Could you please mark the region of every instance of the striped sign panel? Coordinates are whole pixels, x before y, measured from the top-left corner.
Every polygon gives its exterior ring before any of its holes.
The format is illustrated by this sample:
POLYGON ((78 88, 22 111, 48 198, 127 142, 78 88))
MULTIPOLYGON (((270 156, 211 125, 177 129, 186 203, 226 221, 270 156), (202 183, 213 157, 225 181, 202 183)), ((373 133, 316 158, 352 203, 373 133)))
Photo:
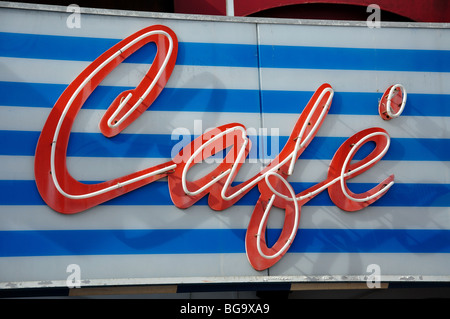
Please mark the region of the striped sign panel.
MULTIPOLYGON (((450 280, 450 141, 448 131, 450 121, 450 29, 389 26, 374 29, 358 26, 277 24, 252 21, 234 22, 187 19, 180 17, 156 18, 143 15, 112 14, 83 11, 79 27, 70 28, 66 22, 71 13, 60 10, 35 10, 0 8, 0 288, 66 286, 73 264, 80 268, 81 285, 212 282, 231 282, 327 280, 335 281, 366 280, 372 265, 378 265, 382 280, 450 280), (245 125, 253 147, 235 182, 240 184, 260 172, 283 148, 300 114, 317 88, 327 82, 335 91, 328 115, 316 136, 297 162, 289 181, 296 194, 326 179, 331 159, 341 144, 353 134, 370 127, 384 128, 391 137, 390 148, 381 161, 365 173, 350 180, 347 186, 356 193, 365 192, 390 175, 395 174, 395 184, 380 199, 361 211, 345 212, 334 205, 325 190, 302 207, 298 232, 286 255, 270 269, 258 271, 251 266, 246 256, 245 237, 252 212, 260 195, 257 186, 229 209, 213 212, 206 196, 188 209, 178 209, 172 202, 166 177, 83 212, 71 215, 57 213, 45 204, 37 189, 34 174, 34 157, 38 138, 52 107, 66 88, 92 61, 121 40, 143 28, 158 24, 165 25, 176 33, 179 43, 175 68, 165 88, 148 110, 120 134, 112 138, 103 137, 98 127, 101 117, 119 93, 137 87, 156 55, 156 46, 146 45, 111 72, 87 100, 74 121, 67 151, 67 167, 75 179, 88 183, 105 181, 171 160, 188 143, 211 128, 235 122, 245 125), (400 118, 385 121, 378 115, 378 103, 387 87, 401 83, 408 93, 406 106, 400 118)), ((266 236, 269 246, 277 240, 284 222, 283 210, 273 208, 269 218, 266 236)), ((212 168, 204 162, 195 166, 189 173, 188 179, 196 179, 212 168)), ((361 148, 354 159, 362 159, 368 151, 361 148)))

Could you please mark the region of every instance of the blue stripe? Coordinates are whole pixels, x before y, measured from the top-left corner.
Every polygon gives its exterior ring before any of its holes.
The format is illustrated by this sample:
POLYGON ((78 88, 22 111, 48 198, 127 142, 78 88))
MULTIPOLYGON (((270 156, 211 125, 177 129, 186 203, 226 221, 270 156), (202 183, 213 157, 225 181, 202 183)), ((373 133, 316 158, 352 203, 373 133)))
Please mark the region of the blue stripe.
MULTIPOLYGON (((450 207, 450 184, 419 184, 395 183, 387 193, 381 198, 371 205, 375 207, 450 207)), ((173 205, 170 195, 167 183, 159 181, 145 186, 107 202, 103 205, 173 205)), ((37 190, 34 180, 0 180, 0 205, 45 205, 37 190)), ((255 187, 234 205, 241 206, 254 206, 259 198, 260 194, 257 188, 255 187)), ((309 201, 305 206, 334 206, 328 195, 328 191, 324 191, 309 201)), ((375 183, 356 183, 348 182, 348 187, 356 193, 362 193, 374 187, 375 183)), ((292 186, 296 194, 316 184, 299 182, 291 182, 292 186)), ((198 205, 207 205, 207 195, 195 204, 198 205)), ((249 212, 251 215, 252 208, 249 212)))
MULTIPOLYGON (((170 88, 165 88, 149 109, 159 111, 224 112, 238 112, 260 113, 259 90, 217 89, 170 88)), ((66 84, 56 84, 5 82, 0 81, 0 105, 10 106, 51 108, 66 88, 66 84)), ((356 115, 378 115, 378 100, 383 95, 379 93, 335 92, 329 114, 356 115)), ((261 93, 263 113, 289 113, 300 114, 310 99, 314 92, 302 91, 281 91, 263 90, 261 93)), ((450 116, 450 94, 418 94, 408 93, 407 106, 402 114, 409 116, 450 116)), ((99 86, 91 95, 83 106, 83 109, 106 109, 120 93, 134 87, 99 86)))
POLYGON ((224 253, 243 253, 245 248, 243 240, 246 231, 242 229, 227 229, 219 230, 205 229, 184 229, 164 230, 152 229, 150 230, 77 230, 29 231, 0 231, 0 257, 27 256, 88 255, 147 254, 163 254, 224 253))
POLYGON ((262 45, 260 48, 260 63, 261 67, 272 68, 293 68, 316 69, 370 70, 379 71, 405 71, 428 72, 450 72, 450 51, 446 50, 422 50, 388 49, 344 48, 328 47, 283 46, 277 45, 262 45))
MULTIPOLYGON (((172 141, 170 134, 120 134, 110 140, 99 133, 83 133, 71 132, 67 156, 92 157, 125 157, 172 158, 172 150, 176 145, 176 153, 194 137, 183 140, 181 136, 172 141)), ((391 145, 383 160, 434 161, 450 161, 450 139, 410 138, 391 138, 391 145)), ((40 133, 32 131, 0 131, 0 139, 2 143, 0 155, 34 156, 35 149, 40 133)), ((327 137, 317 136, 299 158, 308 159, 331 160, 337 150, 348 137, 327 137)), ((287 142, 288 136, 280 136, 278 142, 278 148, 272 151, 271 146, 277 147, 271 140, 278 137, 249 136, 256 150, 250 151, 249 158, 263 158, 261 146, 263 142, 267 145, 267 158, 274 158, 287 142)), ((368 153, 362 151, 355 154, 355 159, 362 159, 368 153)))
MULTIPOLYGON (((300 229, 289 251, 292 253, 450 253, 450 230, 429 230, 399 229, 300 229)), ((268 235, 269 243, 277 238, 281 230, 271 230, 268 235)))
MULTIPOLYGON (((140 188, 109 201, 104 205, 173 205, 170 195, 167 182, 157 181, 140 188)), ((33 180, 0 180, 0 205, 46 205, 42 199, 33 180)), ((254 206, 260 196, 257 188, 253 188, 250 192, 245 195, 242 199, 235 204, 237 206, 254 206)), ((208 205, 206 196, 195 204, 200 206, 208 205)), ((95 183, 91 181, 85 183, 95 183)))
MULTIPOLYGON (((389 149, 381 160, 406 161, 450 161, 450 139, 413 138, 391 138, 391 144, 389 149)), ((345 137, 323 137, 319 136, 314 138, 310 145, 300 156, 301 159, 331 159, 337 150, 347 138, 345 137)), ((282 148, 287 141, 288 137, 284 136, 279 136, 279 144, 282 148)), ((357 153, 354 158, 360 159, 365 158, 366 152, 357 153)), ((269 140, 268 145, 271 145, 269 140)))
MULTIPOLYGON (((442 50, 369 49, 359 48, 344 48, 260 45, 260 67, 286 68, 369 70, 408 71, 431 72, 450 72, 450 51, 442 50)), ((93 60, 120 40, 114 39, 75 37, 10 33, 1 32, 0 37, 0 56, 10 57, 87 61, 93 60)), ((186 43, 180 42, 177 64, 188 65, 204 65, 250 67, 257 67, 257 46, 244 44, 194 43, 186 43)), ((149 45, 144 47, 126 62, 135 63, 150 63, 155 53, 155 46, 149 45)))
MULTIPOLYGON (((329 112, 329 114, 356 115, 378 115, 378 102, 382 95, 381 93, 345 92, 335 92, 329 112)), ((314 92, 300 91, 286 91, 264 90, 261 92, 263 113, 293 113, 297 114, 301 112, 310 99, 314 92)), ((402 114, 406 116, 450 116, 450 94, 422 94, 408 93, 406 106, 402 114)))
MULTIPOLYGON (((185 146, 195 139, 195 136, 182 136, 174 135, 173 140, 171 135, 167 134, 120 134, 113 138, 105 138, 101 133, 82 133, 72 132, 70 135, 70 140, 67 152, 67 156, 93 157, 116 157, 124 158, 131 157, 160 158, 172 158, 172 149, 176 150, 175 155, 185 146)), ((34 155, 40 132, 32 131, 0 131, 0 139, 2 143, 0 150, 0 155, 34 156, 34 155)), ((256 136, 248 136, 254 148, 248 155, 248 159, 257 158, 261 149, 256 136)), ((212 158, 222 158, 225 154, 226 150, 222 150, 213 155, 212 158)))
MULTIPOLYGON (((22 231, 0 231, 0 257, 95 255, 158 254, 201 254, 224 253, 245 253, 245 229, 146 229, 132 230, 114 229, 112 230, 44 230, 22 231)), ((450 253, 450 230, 358 229, 300 229, 289 251, 291 253, 450 253)), ((268 229, 268 238, 275 238, 280 230, 268 229)))
MULTIPOLYGON (((243 112, 256 113, 260 113, 260 107, 259 92, 255 90, 221 89, 199 89, 177 88, 165 88, 149 109, 156 111, 181 111, 204 112, 233 112, 238 113, 243 112)), ((0 105, 8 106, 52 108, 60 96, 67 87, 65 84, 52 84, 9 82, 0 82, 0 105)), ((105 110, 120 93, 126 90, 134 89, 134 87, 98 86, 83 105, 83 109, 98 109, 105 110)))
MULTIPOLYGON (((114 39, 60 36, 11 33, 0 32, 0 56, 7 57, 62 60, 83 61, 92 61, 114 45, 118 43, 121 39, 114 39)), ((243 67, 258 67, 256 45, 236 44, 206 43, 195 43, 179 42, 178 54, 176 64, 181 65, 197 65, 243 67)), ((156 53, 156 45, 149 43, 140 49, 126 60, 127 63, 151 63, 156 53)))

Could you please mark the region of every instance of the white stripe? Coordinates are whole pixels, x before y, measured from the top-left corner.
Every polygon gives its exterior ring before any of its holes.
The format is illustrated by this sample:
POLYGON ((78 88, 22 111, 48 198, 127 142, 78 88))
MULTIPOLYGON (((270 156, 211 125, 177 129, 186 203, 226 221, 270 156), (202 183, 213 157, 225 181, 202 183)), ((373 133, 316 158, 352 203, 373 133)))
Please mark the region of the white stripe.
MULTIPOLYGON (((441 229, 450 230, 449 211, 438 207, 380 207, 370 206, 356 212, 346 212, 335 206, 305 206, 301 208, 301 217, 299 225, 299 229, 327 229, 431 229, 441 229)), ((282 229, 284 221, 284 212, 275 208, 269 218, 268 228, 282 229)))
MULTIPOLYGON (((178 140, 178 135, 184 132, 189 132, 193 135, 200 135, 210 129, 226 124, 239 122, 246 127, 248 135, 273 136, 289 136, 302 110, 301 108, 298 114, 290 113, 263 113, 264 127, 260 127, 260 115, 256 113, 202 112, 148 111, 143 113, 134 123, 124 130, 124 133, 133 134, 174 134, 174 138, 178 140)), ((348 137, 366 128, 375 126, 384 128, 392 138, 448 138, 447 129, 450 125, 450 117, 441 117, 403 116, 390 121, 384 121, 377 115, 372 116, 364 115, 343 115, 329 114, 316 136, 331 137, 348 137)), ((41 131, 51 109, 49 108, 0 106, 0 130, 41 131)), ((105 110, 80 109, 71 132, 100 133, 98 124, 105 110)), ((373 107, 376 112, 377 108, 376 102, 373 107)))
MULTIPOLYGON (((450 94, 450 88, 440 84, 450 82, 450 73, 428 72, 382 71, 352 70, 300 69, 261 68, 262 84, 262 90, 299 91, 314 91, 322 84, 326 82, 330 84, 336 92, 367 92, 380 93, 380 97, 389 86, 395 83, 401 83, 409 93, 450 94)), ((176 65, 166 87, 173 88, 226 89, 259 90, 258 68, 240 67, 187 66, 176 65)), ((0 63, 4 69, 0 74, 0 81, 39 83, 69 84, 83 70, 88 66, 89 62, 14 58, 0 57, 0 63), (47 72, 40 72, 43 68, 47 72)), ((122 63, 113 70, 100 85, 115 86, 136 87, 149 69, 150 64, 122 63)))
MULTIPOLYGON (((175 138, 177 135, 185 132, 197 136, 217 127, 223 125, 238 122, 246 126, 248 135, 257 135, 260 125, 260 118, 258 113, 240 113, 218 112, 184 112, 175 111, 171 112, 163 111, 147 111, 140 116, 133 124, 123 131, 123 133, 138 134, 173 134, 175 138)), ((103 111, 97 112, 87 112, 92 114, 84 114, 80 118, 76 127, 74 126, 73 130, 82 131, 86 130, 90 132, 90 126, 86 127, 85 122, 98 123, 99 116, 103 115, 103 111)))
MULTIPOLYGON (((171 205, 160 206, 156 205, 143 206, 133 205, 121 206, 104 204, 91 209, 85 212, 68 216, 55 212, 45 205, 39 206, 0 206, 1 211, 0 220, 0 230, 55 230, 62 229, 66 230, 89 229, 246 229, 253 211, 253 206, 243 206, 235 205, 223 211, 215 211, 206 206, 195 206, 183 210, 171 205)), ((382 207, 369 206, 360 211, 351 213, 341 210, 335 206, 302 206, 299 229, 436 229, 450 230, 450 220, 448 210, 437 207, 382 207)), ((284 211, 273 206, 268 217, 268 228, 281 229, 284 222, 284 211)))
MULTIPOLYGON (((69 172, 78 180, 91 181, 99 181, 110 180, 116 177, 120 177, 125 175, 169 161, 171 159, 125 158, 100 158, 78 157, 67 157, 67 163, 69 172)), ((257 161, 252 163, 246 163, 242 166, 236 177, 236 181, 246 181, 262 170, 262 164, 257 161)), ((195 180, 201 178, 216 167, 218 163, 199 163, 192 167, 187 174, 188 180, 195 180)), ((23 157, 24 161, 27 161, 26 157, 23 157)))
MULTIPOLYGON (((151 111, 144 112, 132 125, 122 132, 130 134, 178 134, 185 131, 188 131, 195 135, 203 134, 207 130, 226 124, 237 122, 241 123, 246 126, 248 130, 248 134, 254 135, 258 132, 260 120, 259 113, 240 113, 218 112, 185 112, 151 111)), ((24 107, 18 107, 0 106, 0 130, 7 130, 32 131, 41 131, 44 124, 52 108, 24 107)), ((100 133, 98 124, 105 111, 103 110, 81 109, 78 114, 71 131, 75 132, 100 133)))
POLYGON ((380 28, 356 27, 316 26, 281 25, 267 24, 260 24, 259 29, 260 43, 264 45, 312 46, 315 47, 334 47, 387 49, 446 50, 450 50, 450 29, 393 28, 384 27, 380 28))
MULTIPOLYGON (((170 88, 189 88, 212 89, 244 89, 257 90, 259 86, 258 79, 258 69, 247 67, 229 67, 176 65, 168 82, 165 87, 170 88)), ((0 81, 13 82, 59 84, 70 84, 91 62, 38 59, 31 59, 0 57, 0 64, 2 68, 0 75, 0 81)), ((151 64, 135 63, 124 63, 119 64, 102 82, 101 85, 108 86, 115 86, 136 87, 140 82, 148 71, 151 64)))
MULTIPOLYGON (((155 158, 107 158, 85 157, 67 157, 67 163, 68 169, 72 176, 78 180, 85 181, 104 181, 130 174, 143 169, 167 162, 171 159, 155 158)), ((0 180, 34 180, 34 156, 0 156, 0 180)), ((262 164, 259 162, 252 163, 247 161, 241 168, 238 173, 235 180, 238 182, 246 181, 262 170, 262 164)), ((188 173, 188 180, 195 180, 205 175, 205 171, 211 171, 217 164, 213 163, 209 164, 205 163, 199 163, 192 167, 188 173)))
MULTIPOLYGON (((356 133, 369 127, 380 127, 386 130, 392 138, 448 138, 449 136, 447 131, 450 126, 450 117, 416 116, 407 116, 403 115, 391 121, 383 121, 379 115, 343 115, 329 114, 317 134, 317 136, 336 136, 349 137, 356 133)), ((264 126, 270 130, 272 128, 278 128, 281 136, 289 136, 299 116, 295 113, 289 114, 273 113, 275 114, 264 114, 264 126)), ((374 101, 372 108, 374 112, 377 112, 378 106, 378 101, 374 101)), ((331 104, 331 109, 333 108, 333 104, 331 104)))
MULTIPOLYGON (((258 113, 243 113, 215 112, 152 111, 151 109, 140 116, 135 123, 127 128, 123 133, 136 134, 175 134, 182 131, 197 132, 200 127, 202 133, 209 129, 230 123, 238 122, 246 126, 249 135, 272 135, 289 136, 303 108, 299 108, 299 113, 267 113, 263 115, 264 127, 260 128, 260 118, 258 113)), ((394 138, 448 138, 447 129, 450 125, 450 117, 422 116, 403 116, 391 121, 384 121, 377 115, 343 115, 329 114, 318 132, 317 136, 349 136, 368 127, 375 126, 383 128, 394 138)), ((0 129, 5 130, 32 131, 40 131, 52 108, 0 106, 0 129)), ((81 109, 73 126, 72 132, 80 132, 99 133, 98 124, 105 111, 103 110, 81 109)), ((373 108, 376 112, 377 106, 374 100, 373 108)))
POLYGON ((1 206, 0 225, 0 230, 54 230, 63 229, 67 230, 88 229, 203 229, 246 229, 252 212, 252 207, 236 205, 222 212, 213 211, 207 206, 197 206, 186 209, 179 209, 174 204, 161 206, 155 205, 148 206, 130 205, 123 206, 115 205, 110 206, 106 205, 97 206, 83 213, 75 214, 70 216, 54 212, 51 208, 44 205, 40 206, 1 206))
MULTIPOLYGON (((382 160, 367 171, 358 176, 351 178, 348 182, 359 183, 378 183, 392 174, 395 174, 395 183, 415 183, 419 184, 436 183, 446 184, 450 182, 450 162, 428 161, 396 161, 382 160)), ((325 180, 328 173, 328 170, 331 160, 303 160, 301 159, 296 162, 293 174, 288 181, 299 182, 312 182, 317 183, 325 180)))
POLYGON ((380 97, 389 86, 398 83, 402 84, 408 93, 446 94, 450 94, 450 86, 444 86, 443 83, 449 83, 450 79, 450 73, 426 72, 386 71, 351 70, 307 69, 293 69, 261 68, 262 86, 262 90, 297 91, 315 91, 318 87, 324 83, 329 83, 336 92, 365 92, 380 93, 380 97))
MULTIPOLYGON (((351 179, 350 182, 359 183, 377 183, 394 173, 396 183, 409 183, 426 184, 431 183, 446 184, 450 183, 450 162, 428 161, 394 161, 382 160, 364 173, 351 179)), ((67 157, 67 163, 69 171, 76 179, 86 181, 99 181, 108 180, 138 171, 170 160, 171 159, 145 158, 107 158, 85 157, 67 157)), ((34 156, 0 156, 0 180, 34 180, 34 156)), ((288 180, 292 182, 298 182, 317 183, 325 180, 331 160, 305 160, 301 159, 296 162, 292 176, 288 180)), ((255 163, 247 162, 241 166, 235 182, 244 182, 262 170, 262 163, 259 161, 255 163)), ((189 172, 188 179, 193 180, 197 179, 209 172, 216 164, 204 164, 196 164, 189 172)))

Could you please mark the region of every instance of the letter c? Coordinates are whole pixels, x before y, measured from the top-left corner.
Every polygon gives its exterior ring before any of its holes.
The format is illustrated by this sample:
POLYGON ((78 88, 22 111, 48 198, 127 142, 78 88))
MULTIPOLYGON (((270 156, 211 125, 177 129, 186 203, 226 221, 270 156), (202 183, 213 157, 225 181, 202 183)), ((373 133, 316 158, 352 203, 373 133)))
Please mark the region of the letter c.
POLYGON ((153 41, 157 46, 156 56, 148 72, 136 89, 121 93, 114 101, 101 120, 100 127, 105 136, 114 136, 134 121, 157 97, 169 79, 176 61, 178 43, 176 35, 170 28, 160 25, 156 25, 142 29, 121 41, 106 51, 90 64, 65 90, 56 102, 49 115, 39 138, 35 155, 35 176, 37 187, 41 196, 48 206, 61 213, 76 213, 97 205, 166 176, 168 172, 177 166, 171 161, 118 178, 97 184, 85 184, 76 180, 69 174, 66 163, 66 155, 71 128, 76 117, 83 104, 93 91, 107 75, 129 56, 147 43, 153 41))

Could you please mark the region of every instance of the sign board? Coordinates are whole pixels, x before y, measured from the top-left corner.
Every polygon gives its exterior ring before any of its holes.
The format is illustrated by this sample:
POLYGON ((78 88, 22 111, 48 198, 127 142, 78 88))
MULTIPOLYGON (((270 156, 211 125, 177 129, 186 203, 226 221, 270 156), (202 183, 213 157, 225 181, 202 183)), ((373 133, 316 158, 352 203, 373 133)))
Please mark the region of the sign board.
POLYGON ((0 10, 0 137, 0 288, 189 283, 339 281, 450 281, 450 148, 448 131, 450 114, 450 29, 444 24, 382 24, 379 29, 356 23, 200 17, 100 10, 4 4, 0 10))

